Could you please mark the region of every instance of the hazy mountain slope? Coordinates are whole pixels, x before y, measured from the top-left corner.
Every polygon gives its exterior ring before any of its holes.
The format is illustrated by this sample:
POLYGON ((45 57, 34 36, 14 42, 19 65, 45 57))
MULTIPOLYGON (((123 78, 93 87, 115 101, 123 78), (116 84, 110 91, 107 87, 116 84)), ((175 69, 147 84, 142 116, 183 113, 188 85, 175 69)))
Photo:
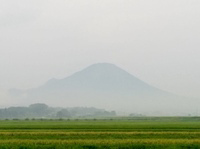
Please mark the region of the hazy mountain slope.
POLYGON ((84 69, 83 70, 63 79, 54 79, 50 80, 45 84, 43 86, 25 91, 15 91, 15 95, 16 93, 20 94, 19 98, 20 98, 27 102, 44 102, 48 104, 60 106, 93 106, 102 108, 113 109, 124 111, 136 112, 155 111, 164 111, 162 112, 171 111, 180 111, 184 108, 185 109, 189 108, 188 105, 190 102, 186 100, 174 95, 151 86, 140 80, 127 72, 116 66, 112 64, 104 63, 99 64, 95 64, 84 69))

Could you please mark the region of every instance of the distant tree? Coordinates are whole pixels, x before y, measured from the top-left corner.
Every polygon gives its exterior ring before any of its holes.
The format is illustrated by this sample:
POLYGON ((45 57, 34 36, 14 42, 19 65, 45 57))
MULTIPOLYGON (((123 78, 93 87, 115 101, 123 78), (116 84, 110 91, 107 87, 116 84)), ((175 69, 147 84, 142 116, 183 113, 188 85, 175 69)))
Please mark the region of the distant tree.
POLYGON ((42 111, 43 110, 48 109, 48 105, 41 103, 37 103, 35 104, 31 104, 29 107, 30 109, 42 111))
POLYGON ((36 103, 38 104, 33 104, 29 106, 30 111, 33 115, 33 117, 44 117, 48 115, 48 108, 49 108, 46 104, 40 103, 36 103))
POLYGON ((110 111, 106 111, 103 109, 99 109, 92 107, 81 107, 63 108, 65 109, 59 108, 49 107, 45 104, 41 103, 35 103, 37 104, 33 104, 28 107, 12 107, 1 109, 0 110, 0 119, 22 119, 29 120, 27 119, 33 120, 38 119, 61 118, 72 118, 70 117, 77 118, 102 117, 112 117, 116 115, 116 112, 114 111, 108 112, 110 111))
POLYGON ((63 110, 58 111, 56 115, 57 118, 67 118, 71 117, 71 116, 70 112, 66 109, 61 109, 63 110))

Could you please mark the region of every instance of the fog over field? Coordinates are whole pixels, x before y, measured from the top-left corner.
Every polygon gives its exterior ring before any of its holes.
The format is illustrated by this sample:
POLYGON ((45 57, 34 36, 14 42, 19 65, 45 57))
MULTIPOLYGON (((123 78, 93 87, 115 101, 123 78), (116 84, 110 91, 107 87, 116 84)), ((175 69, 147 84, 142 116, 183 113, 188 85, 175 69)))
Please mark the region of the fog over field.
POLYGON ((12 106, 27 106, 34 103, 44 103, 50 106, 58 106, 69 107, 78 106, 104 108, 107 110, 113 110, 138 113, 152 113, 156 112, 162 115, 180 115, 189 114, 198 115, 200 98, 199 86, 200 82, 200 58, 200 27, 200 1, 196 0, 103 0, 61 0, 57 1, 53 0, 17 0, 0 0, 0 108, 12 106))

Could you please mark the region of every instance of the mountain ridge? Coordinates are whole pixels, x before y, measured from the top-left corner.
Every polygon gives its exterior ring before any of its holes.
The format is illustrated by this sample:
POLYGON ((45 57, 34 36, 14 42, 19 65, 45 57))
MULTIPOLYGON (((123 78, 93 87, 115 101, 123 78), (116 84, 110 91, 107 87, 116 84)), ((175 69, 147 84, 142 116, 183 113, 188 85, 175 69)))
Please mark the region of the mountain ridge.
POLYGON ((48 81, 43 85, 36 88, 31 89, 23 91, 19 91, 18 99, 23 101, 42 102, 59 106, 64 104, 67 106, 94 106, 100 108, 123 110, 127 110, 133 112, 155 110, 153 111, 159 110, 163 111, 178 110, 180 111, 182 107, 188 108, 188 102, 183 104, 182 98, 178 96, 168 92, 162 90, 152 86, 139 79, 126 71, 113 64, 107 63, 97 63, 99 64, 94 64, 65 78, 61 79, 56 79, 54 78, 48 81), (176 105, 181 103, 183 105, 180 107, 176 105))

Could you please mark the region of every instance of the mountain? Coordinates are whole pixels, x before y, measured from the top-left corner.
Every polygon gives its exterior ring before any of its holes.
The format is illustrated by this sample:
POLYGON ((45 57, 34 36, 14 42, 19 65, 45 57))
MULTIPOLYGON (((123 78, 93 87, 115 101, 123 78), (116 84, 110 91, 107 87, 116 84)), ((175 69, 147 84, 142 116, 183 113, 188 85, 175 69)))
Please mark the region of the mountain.
POLYGON ((10 94, 20 101, 28 104, 33 103, 40 102, 44 102, 51 105, 70 107, 75 106, 94 106, 99 108, 103 108, 131 112, 144 113, 153 112, 157 111, 166 113, 173 112, 182 112, 190 110, 192 102, 188 99, 167 92, 154 87, 135 77, 129 73, 118 67, 112 64, 106 63, 98 63, 90 66, 70 76, 63 79, 52 79, 50 80, 40 87, 22 91, 14 89, 10 90, 10 94))

